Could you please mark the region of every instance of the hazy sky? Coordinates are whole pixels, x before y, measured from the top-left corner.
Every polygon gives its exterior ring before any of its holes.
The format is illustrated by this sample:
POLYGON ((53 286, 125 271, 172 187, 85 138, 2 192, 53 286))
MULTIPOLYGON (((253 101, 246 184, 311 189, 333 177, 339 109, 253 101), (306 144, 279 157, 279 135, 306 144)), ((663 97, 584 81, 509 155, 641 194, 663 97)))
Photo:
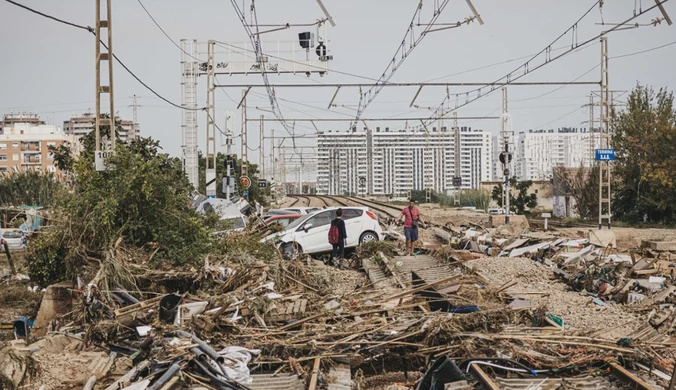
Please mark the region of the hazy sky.
MULTIPOLYGON (((390 81, 487 82, 500 78, 526 60, 508 61, 539 52, 576 21, 595 2, 588 0, 473 0, 485 23, 428 34, 390 81)), ((88 33, 38 16, 0 0, 0 54, 0 114, 16 111, 38 112, 47 122, 60 124, 69 117, 94 108, 94 37, 88 33)), ((378 78, 396 51, 415 10, 418 0, 323 0, 338 25, 330 30, 331 69, 372 78, 378 78)), ((114 51, 145 82, 171 101, 181 104, 180 52, 156 27, 136 0, 116 0, 113 5, 114 51)), ((591 86, 509 86, 509 107, 516 132, 533 128, 584 127, 589 114, 585 107, 590 91, 599 89, 591 86)), ((247 37, 228 0, 142 0, 153 16, 176 42, 183 38, 244 42, 247 37)), ((130 96, 139 95, 142 135, 159 139, 166 152, 180 156, 182 112, 159 100, 116 64, 115 69, 116 108, 122 117, 131 119, 130 96)), ((656 87, 675 87, 676 44, 654 51, 610 60, 610 89, 629 90, 638 82, 656 87)), ((676 41, 676 26, 658 25, 610 33, 609 48, 611 57, 638 52, 676 41)), ((572 81, 600 63, 600 46, 596 41, 587 48, 564 57, 524 77, 521 81, 572 81)), ((327 88, 276 90, 284 117, 346 117, 325 110, 335 89, 327 88)), ((260 24, 311 23, 324 16, 315 0, 256 0, 260 24)), ((579 43, 598 34, 604 27, 597 22, 617 23, 630 17, 639 6, 646 9, 655 3, 647 0, 618 0, 605 3, 602 12, 597 8, 580 23, 577 34, 579 43)), ((416 88, 385 88, 365 112, 364 117, 425 116, 429 111, 408 108, 416 88)), ((20 0, 23 4, 78 24, 94 25, 94 0, 20 0)), ((269 75, 271 83, 304 83, 369 82, 363 79, 331 72, 323 77, 299 75, 269 75)), ((499 114, 501 99, 499 91, 457 111, 460 116, 499 114)), ((463 20, 472 14, 464 0, 451 0, 437 22, 446 23, 463 20)), ((309 28, 294 28, 264 35, 263 51, 274 52, 278 41, 290 41, 309 28)), ((248 117, 272 116, 253 107, 270 108, 263 88, 249 95, 248 117)), ((445 94, 444 88, 425 88, 416 102, 424 106, 437 106, 445 94)), ((234 110, 236 105, 223 92, 217 91, 217 121, 223 127, 226 110, 234 110)), ((218 77, 223 84, 262 84, 261 75, 218 77)), ((358 89, 342 89, 335 103, 355 107, 359 102, 358 89)), ((498 121, 463 121, 463 125, 498 131, 498 121)), ((258 148, 258 123, 249 124, 250 148, 258 148)), ((317 123, 320 129, 346 130, 348 123, 317 123)), ((205 113, 199 113, 200 150, 204 148, 205 113)), ((645 24, 662 15, 656 9, 634 21, 645 24)), ((205 105, 205 76, 199 81, 199 106, 205 105)), ((434 1, 425 0, 422 22, 430 18, 434 1)), ((296 133, 315 133, 311 123, 298 123, 296 133)), ((599 81, 600 71, 598 67, 579 80, 599 81)), ((664 4, 672 18, 676 18, 676 1, 664 4)), ((394 128, 405 125, 402 121, 369 125, 394 128)), ((284 132, 280 124, 266 123, 266 133, 274 127, 278 135, 284 132)), ((229 88, 226 94, 238 100, 242 90, 229 88)), ((554 49, 571 45, 571 39, 555 44, 554 49)), ((340 108, 331 110, 351 114, 354 108, 340 108)), ((235 128, 238 135, 240 114, 235 113, 235 128)), ((251 161, 258 162, 258 152, 249 152, 251 161)), ((299 140, 297 145, 312 145, 312 140, 299 140)))

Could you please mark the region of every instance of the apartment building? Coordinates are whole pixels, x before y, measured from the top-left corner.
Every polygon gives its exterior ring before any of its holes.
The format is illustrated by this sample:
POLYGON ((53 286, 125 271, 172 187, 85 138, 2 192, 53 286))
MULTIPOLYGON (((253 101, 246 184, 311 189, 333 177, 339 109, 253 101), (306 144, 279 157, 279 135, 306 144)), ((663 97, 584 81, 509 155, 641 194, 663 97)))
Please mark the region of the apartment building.
MULTIPOLYGON (((95 115, 91 113, 85 113, 79 116, 71 117, 69 121, 64 121, 63 128, 65 133, 73 136, 78 140, 83 136, 88 134, 95 129, 95 115)), ((134 121, 123 120, 116 116, 116 121, 119 121, 121 128, 119 135, 119 139, 124 142, 126 142, 140 137, 140 127, 138 123, 134 124, 134 121)))
POLYGON ((36 126, 40 125, 44 125, 45 123, 37 114, 29 113, 11 113, 3 116, 3 119, 0 123, 0 129, 3 129, 5 127, 10 127, 16 124, 23 123, 30 124, 36 126))
POLYGON ((443 127, 439 130, 435 127, 429 132, 414 132, 403 130, 391 131, 386 127, 382 132, 379 128, 357 132, 319 132, 318 141, 317 193, 326 195, 357 194, 403 196, 410 190, 432 189, 439 192, 447 193, 456 189, 452 183, 455 176, 456 138, 459 146, 460 170, 457 175, 462 178, 461 189, 478 188, 481 181, 490 180, 492 173, 491 157, 492 151, 490 134, 481 130, 474 130, 468 127, 461 127, 458 134, 443 127))
POLYGON ((73 137, 66 135, 59 127, 51 125, 17 122, 10 126, 0 128, 0 173, 32 171, 37 172, 57 172, 52 156, 49 150, 49 146, 58 146, 65 142, 70 144, 74 141, 73 137))
MULTIPOLYGON (((514 166, 515 174, 519 180, 548 180, 553 178, 553 168, 558 166, 570 168, 589 167, 594 163, 593 151, 599 146, 598 133, 596 129, 590 133, 587 128, 560 128, 545 130, 531 130, 519 133, 517 138, 516 153, 514 166)), ((498 160, 496 164, 500 164, 498 160)))

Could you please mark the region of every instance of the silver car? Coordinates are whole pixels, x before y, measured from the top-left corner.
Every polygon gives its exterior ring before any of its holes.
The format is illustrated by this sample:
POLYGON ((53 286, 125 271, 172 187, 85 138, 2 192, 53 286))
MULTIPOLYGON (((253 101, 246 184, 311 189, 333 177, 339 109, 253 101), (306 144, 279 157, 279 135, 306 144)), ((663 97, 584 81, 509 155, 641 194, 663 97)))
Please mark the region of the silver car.
POLYGON ((4 243, 5 241, 9 247, 10 253, 16 251, 20 251, 24 250, 26 246, 27 238, 23 231, 19 229, 0 229, 1 238, 0 241, 0 252, 5 252, 4 243))

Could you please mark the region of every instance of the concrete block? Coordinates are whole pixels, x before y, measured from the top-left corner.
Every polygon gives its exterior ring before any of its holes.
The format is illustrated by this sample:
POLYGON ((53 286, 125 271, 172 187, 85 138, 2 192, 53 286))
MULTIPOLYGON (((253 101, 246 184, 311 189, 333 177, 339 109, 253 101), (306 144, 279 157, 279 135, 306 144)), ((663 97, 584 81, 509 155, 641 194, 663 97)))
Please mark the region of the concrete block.
POLYGON ((32 333, 38 337, 43 337, 47 332, 49 326, 52 320, 59 318, 63 315, 69 313, 72 309, 72 295, 71 291, 72 283, 60 283, 48 286, 44 295, 37 315, 33 326, 32 333))

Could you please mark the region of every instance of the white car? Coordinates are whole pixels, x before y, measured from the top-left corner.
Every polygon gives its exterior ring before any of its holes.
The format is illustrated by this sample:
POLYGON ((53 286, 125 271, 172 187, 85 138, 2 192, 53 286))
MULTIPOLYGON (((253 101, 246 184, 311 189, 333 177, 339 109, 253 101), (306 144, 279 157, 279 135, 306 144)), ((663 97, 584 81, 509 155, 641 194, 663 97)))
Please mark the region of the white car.
POLYGON ((4 253, 4 242, 6 242, 11 253, 13 251, 21 251, 25 249, 27 240, 24 232, 19 229, 0 229, 0 234, 2 238, 0 240, 0 248, 0 252, 4 253))
MULTIPOLYGON (((297 219, 287 226, 285 230, 271 235, 261 240, 265 242, 274 240, 285 255, 293 255, 295 247, 300 253, 314 254, 332 251, 332 246, 328 241, 328 234, 331 222, 336 216, 337 207, 320 210, 297 219)), ((378 241, 382 239, 383 233, 377 216, 366 207, 343 207, 343 218, 345 222, 347 234, 347 243, 346 248, 354 247, 370 241, 378 241)))
POLYGON ((281 211, 290 212, 296 214, 310 214, 315 212, 319 210, 321 210, 321 208, 313 207, 288 207, 290 208, 286 208, 276 209, 281 211))

